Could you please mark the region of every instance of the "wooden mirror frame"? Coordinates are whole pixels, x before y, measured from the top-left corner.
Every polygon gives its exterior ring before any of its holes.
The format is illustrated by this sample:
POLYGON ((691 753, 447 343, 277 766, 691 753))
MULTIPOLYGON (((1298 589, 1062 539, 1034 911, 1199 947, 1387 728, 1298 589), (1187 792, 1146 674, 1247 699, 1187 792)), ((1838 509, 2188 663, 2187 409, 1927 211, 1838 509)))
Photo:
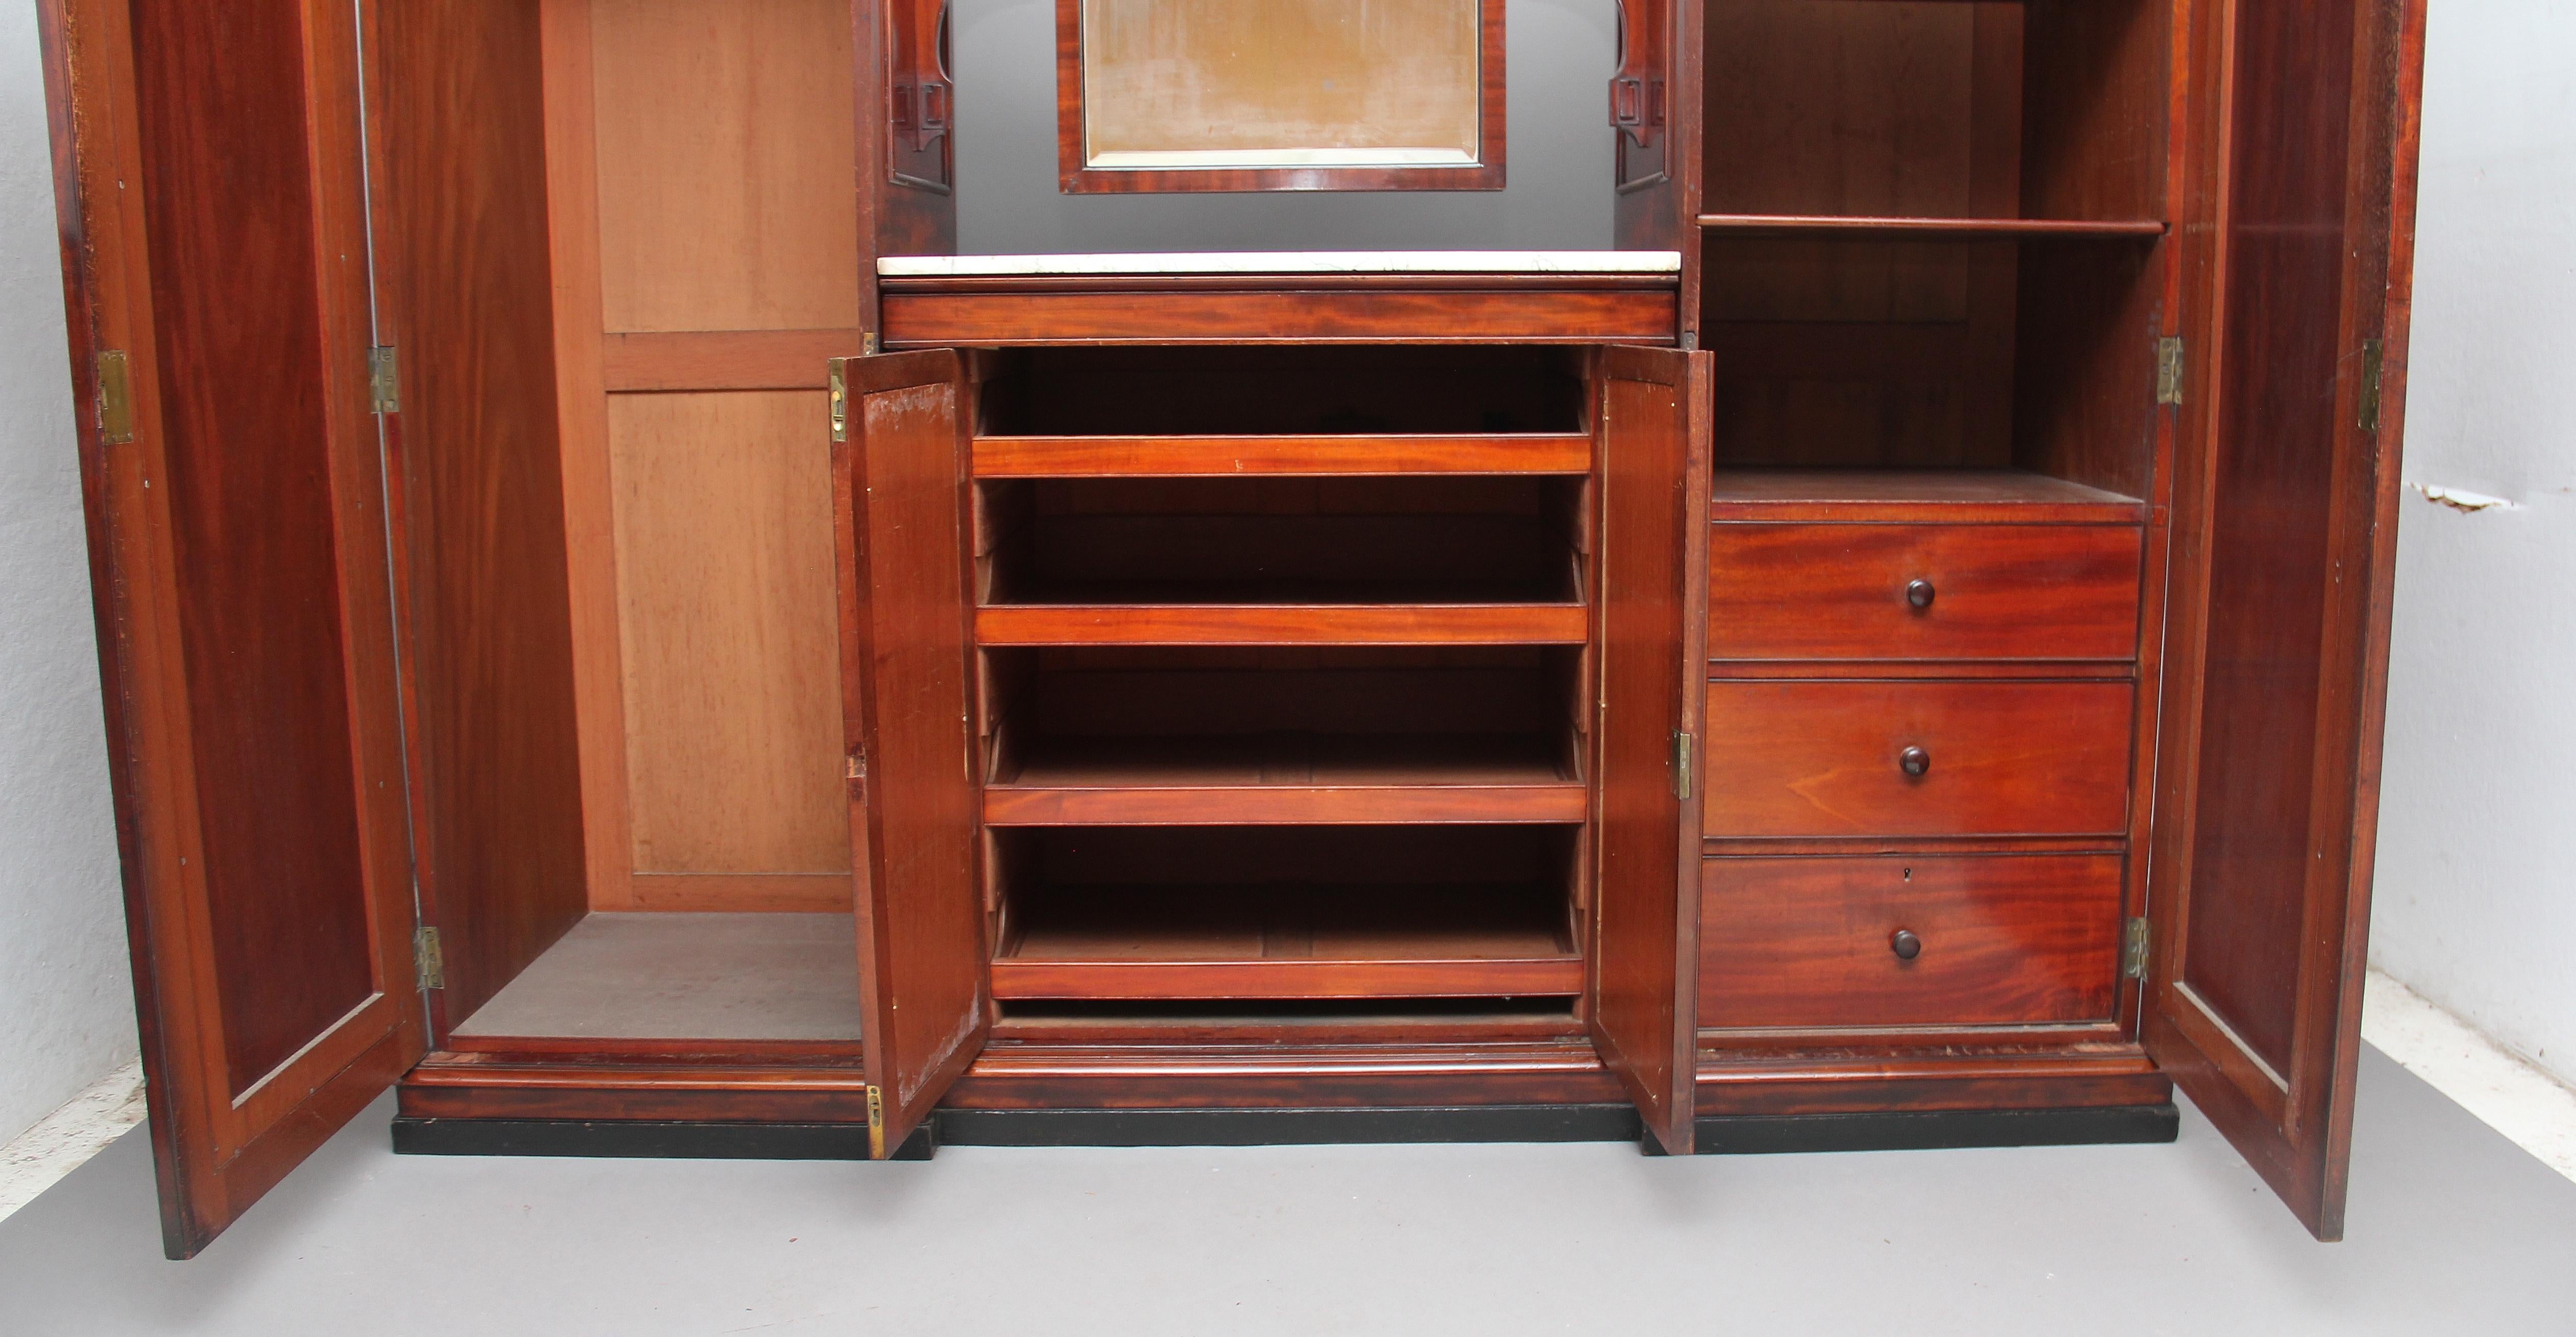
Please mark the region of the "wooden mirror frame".
POLYGON ((1099 168, 1089 165, 1087 154, 1082 0, 1056 0, 1060 189, 1067 194, 1252 192, 1263 191, 1500 190, 1505 186, 1505 0, 1476 0, 1478 28, 1478 149, 1474 161, 1455 165, 1377 165, 1099 168))

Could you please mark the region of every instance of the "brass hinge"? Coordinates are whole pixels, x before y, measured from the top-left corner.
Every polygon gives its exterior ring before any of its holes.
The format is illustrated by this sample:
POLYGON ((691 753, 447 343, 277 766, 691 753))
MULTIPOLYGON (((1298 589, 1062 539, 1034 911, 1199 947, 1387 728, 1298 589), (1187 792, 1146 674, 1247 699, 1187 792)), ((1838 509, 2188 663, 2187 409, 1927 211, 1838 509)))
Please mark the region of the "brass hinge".
POLYGON ((392 346, 380 346, 369 349, 368 364, 371 411, 376 414, 393 414, 400 412, 399 373, 397 350, 392 346))
POLYGON ((2147 976, 2151 943, 2151 920, 2142 917, 2127 919, 2125 923, 2122 963, 2123 977, 2142 981, 2147 976))
POLYGON ((847 359, 835 358, 828 361, 829 410, 832 442, 836 444, 846 443, 848 439, 848 399, 846 365, 847 359))
POLYGON ((2184 401, 2185 367, 2185 341, 2177 336, 2157 340, 2157 389, 2156 400, 2159 405, 2181 405, 2184 401))
POLYGON ((2385 349, 2383 340, 2373 339, 2365 341, 2362 352, 2362 381, 2360 393, 2359 428, 2366 433, 2376 434, 2380 429, 2382 417, 2385 349))
POLYGON ((417 929, 415 935, 415 957, 418 988, 422 990, 444 990, 445 983, 441 937, 438 929, 424 926, 417 929))
POLYGON ((128 353, 111 350, 99 353, 96 360, 97 419, 103 445, 130 444, 134 438, 134 421, 131 374, 128 353))
POLYGON ((1673 736, 1675 780, 1674 785, 1677 799, 1686 801, 1692 796, 1693 778, 1693 737, 1686 732, 1676 731, 1673 736))
POLYGON ((866 1099, 870 1156, 872 1160, 885 1160, 885 1131, 883 1101, 881 1088, 872 1084, 866 1087, 866 1099))

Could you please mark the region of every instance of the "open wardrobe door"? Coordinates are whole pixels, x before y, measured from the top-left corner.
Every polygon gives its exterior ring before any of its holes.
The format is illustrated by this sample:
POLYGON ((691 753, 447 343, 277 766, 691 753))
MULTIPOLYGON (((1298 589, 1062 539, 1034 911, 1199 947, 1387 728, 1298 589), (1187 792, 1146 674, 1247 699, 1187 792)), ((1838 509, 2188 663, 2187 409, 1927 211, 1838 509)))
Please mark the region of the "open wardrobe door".
POLYGON ((980 870, 981 790, 975 731, 967 525, 969 402, 960 355, 937 350, 838 360, 832 364, 834 488, 853 838, 864 880, 859 890, 858 935, 871 1153, 880 1159, 896 1155, 983 1046, 990 1016, 990 962, 980 870))
POLYGON ((1709 354, 1613 346, 1599 354, 1594 411, 1598 478, 1596 599, 1599 700, 1595 731, 1599 785, 1598 861, 1586 1002, 1595 1046, 1641 1110, 1650 1139, 1671 1155, 1693 1151, 1700 818, 1697 738, 1704 706, 1705 618, 1690 616, 1694 600, 1706 600, 1707 551, 1709 354))
POLYGON ((379 430, 369 390, 372 346, 355 9, 342 0, 45 0, 40 9, 53 128, 108 741, 155 1160, 169 1254, 194 1255, 423 1054, 379 430))
POLYGON ((2415 125, 2401 114, 2420 76, 2423 0, 2234 0, 2201 7, 2188 58, 2215 66, 2188 126, 2204 172, 2180 202, 2178 230, 2191 247, 2182 330, 2193 353, 2179 427, 2172 598, 2150 894, 2154 939, 2143 1028, 2144 1045, 2321 1240, 2341 1237, 2358 1051, 2389 637, 2414 190, 2415 125))

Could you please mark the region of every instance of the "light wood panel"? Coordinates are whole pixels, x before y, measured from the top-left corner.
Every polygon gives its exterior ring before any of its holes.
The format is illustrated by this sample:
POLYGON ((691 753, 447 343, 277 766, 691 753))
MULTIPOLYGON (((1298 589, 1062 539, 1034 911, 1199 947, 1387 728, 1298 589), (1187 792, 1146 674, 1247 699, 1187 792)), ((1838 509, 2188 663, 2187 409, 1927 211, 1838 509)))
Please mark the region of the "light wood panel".
POLYGON ((767 0, 719 5, 697 0, 595 0, 592 5, 602 292, 607 332, 852 328, 860 325, 852 28, 846 0, 767 0))
POLYGON ((850 868, 842 757, 829 462, 823 437, 824 397, 802 392, 614 396, 607 413, 615 497, 620 639, 633 862, 636 874, 843 873, 850 868))

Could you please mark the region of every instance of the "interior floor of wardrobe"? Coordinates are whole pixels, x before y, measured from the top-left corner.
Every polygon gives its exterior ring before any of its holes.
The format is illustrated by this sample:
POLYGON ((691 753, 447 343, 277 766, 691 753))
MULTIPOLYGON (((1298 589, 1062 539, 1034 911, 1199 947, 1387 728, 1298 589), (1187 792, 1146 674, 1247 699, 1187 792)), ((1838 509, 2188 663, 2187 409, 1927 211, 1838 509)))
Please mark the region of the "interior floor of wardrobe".
POLYGON ((828 913, 592 913, 454 1031, 457 1036, 775 1041, 858 1040, 861 1032, 854 916, 828 913))

